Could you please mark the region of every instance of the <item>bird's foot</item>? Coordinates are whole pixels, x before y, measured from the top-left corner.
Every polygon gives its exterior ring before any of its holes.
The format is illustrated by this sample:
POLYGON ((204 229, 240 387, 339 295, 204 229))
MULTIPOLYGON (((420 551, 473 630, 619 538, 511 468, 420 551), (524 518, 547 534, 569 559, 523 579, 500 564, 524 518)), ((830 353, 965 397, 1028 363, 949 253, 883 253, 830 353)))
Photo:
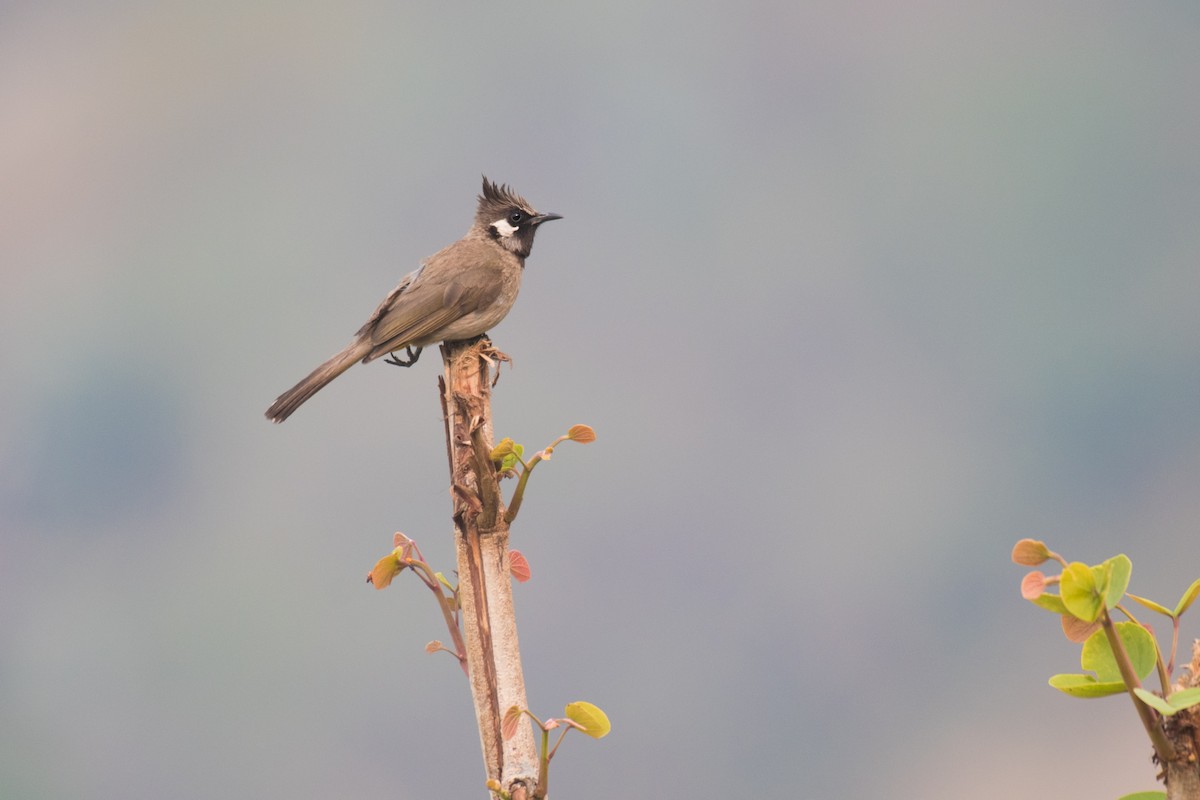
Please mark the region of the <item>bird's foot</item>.
POLYGON ((417 362, 423 348, 419 347, 414 350, 411 346, 406 346, 406 352, 408 356, 408 361, 403 360, 393 351, 388 357, 384 359, 384 363, 402 367, 410 367, 417 362))

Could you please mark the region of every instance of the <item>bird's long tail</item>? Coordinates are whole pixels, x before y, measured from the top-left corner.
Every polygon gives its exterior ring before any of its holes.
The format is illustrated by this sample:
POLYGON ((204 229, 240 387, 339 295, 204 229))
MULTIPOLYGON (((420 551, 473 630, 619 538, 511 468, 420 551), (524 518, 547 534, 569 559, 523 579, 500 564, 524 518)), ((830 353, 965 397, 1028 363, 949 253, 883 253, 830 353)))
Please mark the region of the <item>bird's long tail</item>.
POLYGON ((372 348, 370 342, 355 341, 342 351, 330 358, 292 388, 278 397, 266 412, 266 417, 276 423, 284 421, 300 406, 326 385, 368 354, 372 348))

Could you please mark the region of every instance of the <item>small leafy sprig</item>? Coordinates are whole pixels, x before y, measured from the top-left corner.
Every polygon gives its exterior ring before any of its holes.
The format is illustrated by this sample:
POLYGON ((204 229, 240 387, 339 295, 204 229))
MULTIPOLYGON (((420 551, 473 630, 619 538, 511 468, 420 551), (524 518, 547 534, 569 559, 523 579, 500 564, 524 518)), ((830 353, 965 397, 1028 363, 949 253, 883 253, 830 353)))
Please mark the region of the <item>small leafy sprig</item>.
POLYGON ((596 434, 590 426, 578 424, 571 427, 567 434, 560 436, 544 449, 536 453, 526 462, 523 457, 524 447, 509 438, 502 439, 491 451, 490 457, 502 474, 510 474, 520 465, 519 479, 504 518, 505 522, 511 524, 519 512, 528 478, 538 463, 550 459, 556 446, 565 441, 572 441, 582 444, 590 443, 596 441, 596 434))
MULTIPOLYGON (((539 774, 537 786, 531 800, 541 800, 547 796, 549 764, 568 732, 574 728, 595 739, 604 738, 612 729, 607 715, 598 707, 585 701, 576 701, 566 704, 564 718, 541 720, 527 710, 515 705, 509 708, 502 721, 501 734, 506 741, 516 735, 522 716, 528 716, 542 731, 539 761, 539 774), (562 732, 553 748, 549 747, 550 731, 562 727, 562 732)), ((488 782, 487 787, 505 800, 512 799, 495 780, 488 782)))
MULTIPOLYGON (((435 572, 424 559, 415 541, 398 531, 393 536, 394 550, 376 562, 365 580, 379 590, 387 588, 398 574, 409 568, 434 594, 454 644, 454 651, 436 639, 427 644, 426 651, 432 653, 443 651, 455 656, 464 672, 467 673, 466 651, 462 636, 458 587, 450 582, 442 572, 435 572)), ((518 550, 511 548, 508 552, 510 564, 510 573, 515 580, 522 583, 530 580, 531 571, 527 558, 518 550)))
MULTIPOLYGON (((458 589, 440 572, 435 572, 426 561, 415 541, 397 531, 393 538, 393 550, 378 561, 367 575, 367 582, 381 590, 389 586, 396 576, 408 568, 433 592, 454 644, 453 650, 436 640, 429 643, 425 649, 430 653, 444 651, 454 655, 463 671, 467 673, 466 650, 462 637, 458 589)), ((515 471, 519 464, 520 478, 504 520, 509 523, 516 517, 529 476, 537 464, 550 458, 556 446, 565 441, 572 441, 584 444, 595 441, 597 435, 589 425, 577 424, 527 461, 523 459, 523 447, 507 437, 494 447, 489 456, 502 472, 515 471)), ((522 583, 530 580, 531 570, 527 558, 518 549, 508 549, 509 571, 515 580, 522 583)))
POLYGON ((1163 729, 1163 719, 1200 703, 1200 688, 1173 689, 1170 678, 1177 654, 1180 618, 1200 594, 1200 578, 1190 585, 1173 609, 1127 592, 1132 569, 1131 560, 1122 553, 1096 565, 1068 561, 1040 541, 1024 538, 1013 547, 1012 560, 1019 565, 1033 567, 1055 560, 1062 568, 1058 575, 1048 575, 1039 570, 1030 571, 1021 582, 1021 595, 1040 608, 1060 615, 1063 631, 1069 640, 1082 644, 1081 667, 1094 674, 1061 674, 1050 677, 1049 685, 1073 697, 1091 698, 1128 692, 1161 762, 1175 760, 1175 749, 1163 729), (1169 658, 1165 660, 1150 626, 1139 621, 1121 601, 1126 597, 1150 610, 1171 619, 1173 632, 1169 658), (1161 691, 1156 693, 1144 689, 1140 683, 1156 670, 1161 691), (1113 622, 1112 611, 1120 612, 1128 621, 1113 622))
POLYGON ((397 531, 393 538, 394 550, 379 560, 368 574, 365 580, 379 590, 387 588, 396 576, 406 569, 411 569, 434 594, 455 647, 452 651, 436 639, 426 646, 426 651, 430 653, 445 651, 455 656, 463 672, 467 673, 466 650, 460 627, 458 589, 440 572, 434 572, 425 560, 415 541, 397 531))

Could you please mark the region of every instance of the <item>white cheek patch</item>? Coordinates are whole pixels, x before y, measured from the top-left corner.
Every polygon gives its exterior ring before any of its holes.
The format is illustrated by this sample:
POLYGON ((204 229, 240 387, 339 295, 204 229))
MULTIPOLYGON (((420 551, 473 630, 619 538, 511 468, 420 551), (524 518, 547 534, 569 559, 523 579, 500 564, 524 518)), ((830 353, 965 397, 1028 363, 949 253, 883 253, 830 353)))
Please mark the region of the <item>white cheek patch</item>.
POLYGON ((504 218, 503 218, 491 224, 491 226, 501 238, 507 238, 512 236, 519 228, 513 226, 504 218))

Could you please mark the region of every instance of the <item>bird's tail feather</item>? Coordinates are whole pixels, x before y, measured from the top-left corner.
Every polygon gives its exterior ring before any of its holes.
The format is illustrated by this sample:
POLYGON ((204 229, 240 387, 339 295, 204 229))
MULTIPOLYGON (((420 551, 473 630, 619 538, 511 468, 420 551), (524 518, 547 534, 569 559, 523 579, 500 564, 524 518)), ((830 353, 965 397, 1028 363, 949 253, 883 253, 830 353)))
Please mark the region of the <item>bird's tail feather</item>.
POLYGON ((371 348, 370 343, 355 341, 345 349, 328 360, 277 399, 266 412, 266 417, 276 423, 284 421, 300 406, 326 385, 368 354, 371 348))

